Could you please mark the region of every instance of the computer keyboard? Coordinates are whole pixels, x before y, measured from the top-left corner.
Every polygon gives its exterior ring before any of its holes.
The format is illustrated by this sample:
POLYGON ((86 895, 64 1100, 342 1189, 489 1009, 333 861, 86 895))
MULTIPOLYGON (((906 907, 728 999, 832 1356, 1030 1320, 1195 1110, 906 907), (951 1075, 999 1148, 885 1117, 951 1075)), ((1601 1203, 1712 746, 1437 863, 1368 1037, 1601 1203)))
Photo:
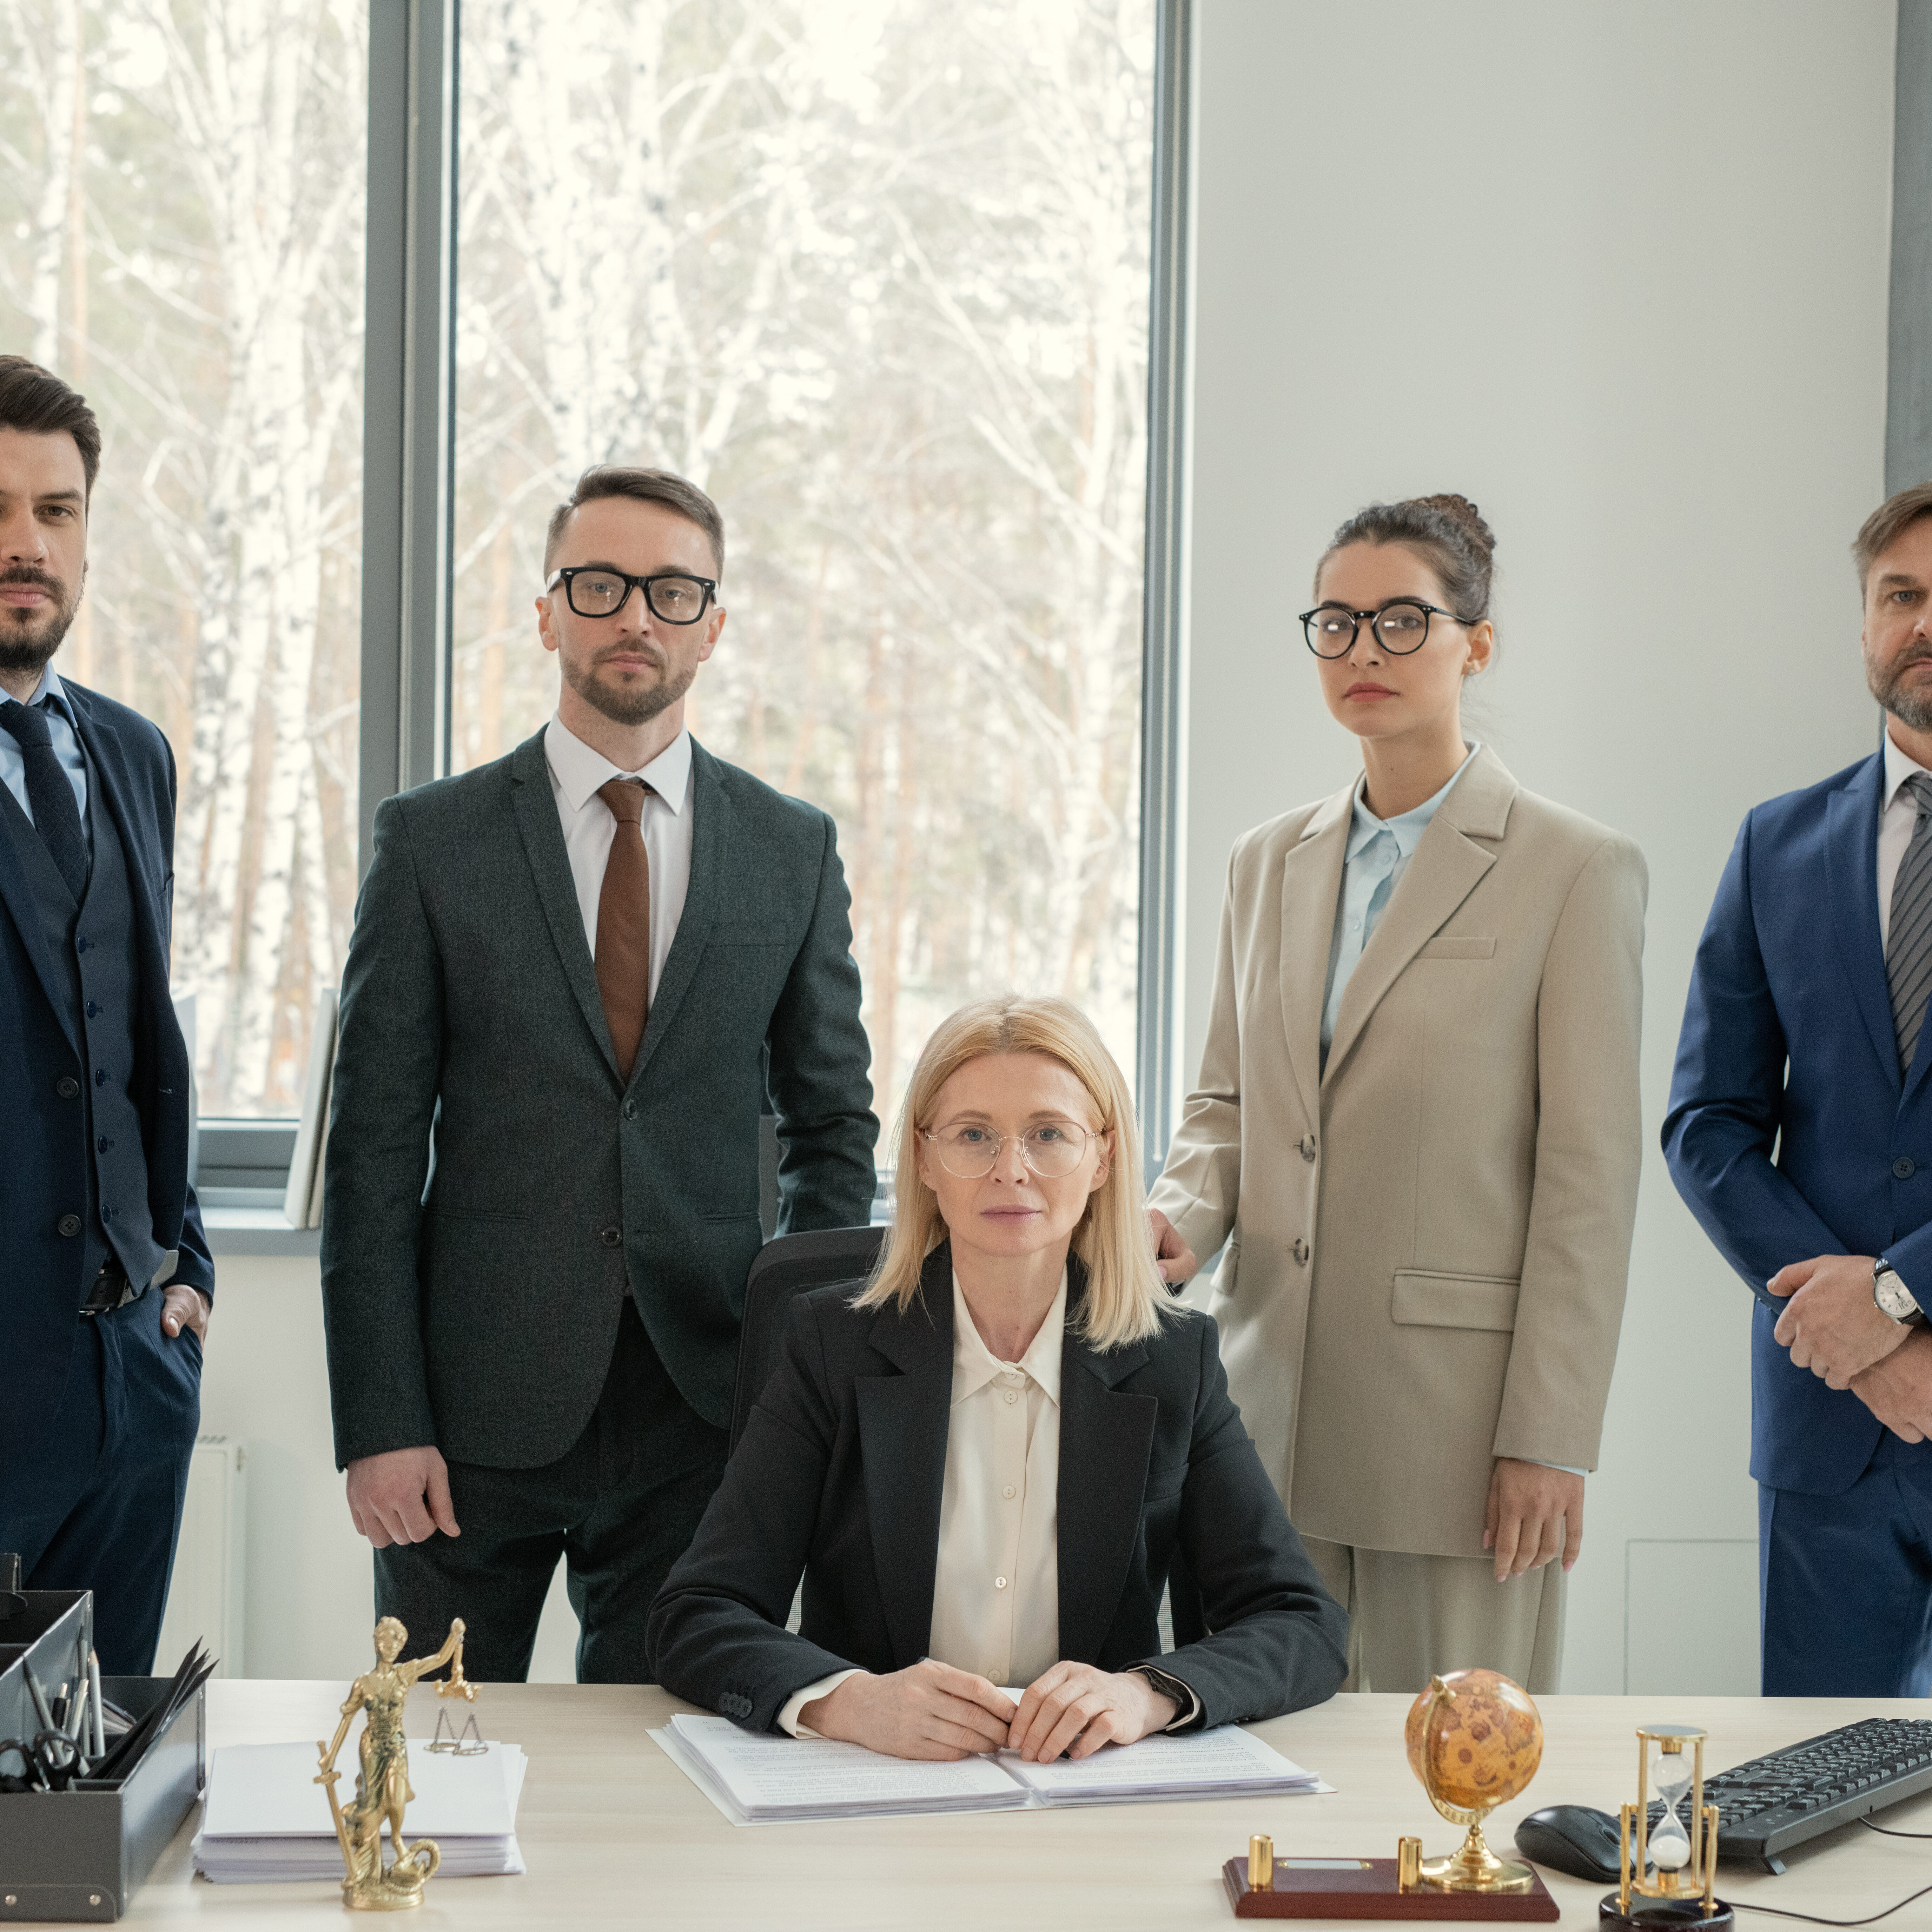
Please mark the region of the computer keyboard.
MULTIPOLYGON (((1779 1855, 1802 1842, 1932 1788, 1932 1719, 1868 1719, 1843 1727, 1706 1778, 1704 1802, 1719 1807, 1718 1856, 1761 1861, 1774 1873, 1784 1870, 1779 1855)), ((1654 1800, 1648 1809, 1653 1831, 1664 1807, 1654 1800)), ((1687 1792, 1678 1814, 1688 1826, 1690 1802, 1687 1792)))

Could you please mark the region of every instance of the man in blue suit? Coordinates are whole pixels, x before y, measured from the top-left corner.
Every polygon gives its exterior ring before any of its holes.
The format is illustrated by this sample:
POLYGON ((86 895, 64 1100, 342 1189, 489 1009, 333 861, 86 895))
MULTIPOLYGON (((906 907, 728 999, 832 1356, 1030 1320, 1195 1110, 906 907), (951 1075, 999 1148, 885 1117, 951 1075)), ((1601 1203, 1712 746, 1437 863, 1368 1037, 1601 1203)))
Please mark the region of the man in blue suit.
POLYGON ((1932 1343, 1921 1307, 1932 1307, 1932 1035, 1925 1023, 1932 981, 1932 484, 1898 494, 1868 518, 1852 548, 1864 591, 1863 654, 1868 686, 1887 716, 1881 751, 1817 784, 1757 806, 1747 816, 1719 886, 1694 967, 1664 1134, 1664 1152, 1684 1199, 1754 1293, 1752 1474, 1760 1484, 1762 1685, 1765 1694, 1924 1696, 1932 1691, 1932 1343))
POLYGON ((58 677, 50 661, 74 620, 85 582, 88 508, 101 447, 97 422, 79 394, 24 358, 0 356, 0 1550, 20 1553, 27 1588, 92 1588, 98 1651, 107 1673, 146 1673, 154 1660, 198 1418, 201 1352, 214 1274, 188 1171, 189 1066, 168 988, 175 778, 168 744, 154 725, 124 706, 58 677))

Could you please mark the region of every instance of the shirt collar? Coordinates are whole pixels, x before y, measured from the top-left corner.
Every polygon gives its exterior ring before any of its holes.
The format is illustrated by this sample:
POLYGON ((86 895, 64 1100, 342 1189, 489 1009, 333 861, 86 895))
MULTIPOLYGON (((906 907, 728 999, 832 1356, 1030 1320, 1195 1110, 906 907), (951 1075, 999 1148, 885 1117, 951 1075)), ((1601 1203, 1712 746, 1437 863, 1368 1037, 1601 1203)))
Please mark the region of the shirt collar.
POLYGON ((1346 848, 1345 860, 1352 860, 1384 830, 1394 836, 1400 856, 1405 859, 1412 855, 1436 812, 1481 747, 1480 742, 1467 745, 1465 759, 1437 794, 1410 811, 1386 820, 1375 817, 1365 803, 1366 774, 1357 782, 1352 825, 1346 848))
POLYGON ((50 660, 44 664, 40 681, 34 691, 24 702, 29 707, 38 704, 46 704, 57 706, 62 715, 70 718, 70 704, 66 695, 62 683, 50 660))
POLYGON ((1919 764, 1896 744, 1888 728, 1883 735, 1884 774, 1885 785, 1883 807, 1887 809, 1897 801, 1898 792, 1912 776, 1926 772, 1928 768, 1919 764))
POLYGON ((1023 1371, 1056 1406, 1059 1405, 1061 1360, 1068 1286, 1065 1273, 1054 1301, 1027 1352, 1017 1364, 1004 1362, 993 1354, 979 1333, 966 1302, 956 1271, 952 1275, 954 1322, 952 1402, 956 1405, 1014 1367, 1023 1371))
POLYGON ((573 811, 580 812, 603 784, 614 778, 642 778, 675 814, 682 813, 688 797, 692 758, 692 742, 688 730, 680 731, 664 752, 638 772, 626 772, 582 741, 554 714, 546 728, 544 749, 550 770, 573 811))

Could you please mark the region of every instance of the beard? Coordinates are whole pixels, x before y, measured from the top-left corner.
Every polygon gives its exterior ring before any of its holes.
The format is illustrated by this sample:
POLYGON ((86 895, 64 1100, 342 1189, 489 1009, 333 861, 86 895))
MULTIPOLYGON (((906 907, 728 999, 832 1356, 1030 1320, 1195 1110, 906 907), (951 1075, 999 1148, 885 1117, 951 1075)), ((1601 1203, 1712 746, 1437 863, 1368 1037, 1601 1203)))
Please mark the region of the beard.
POLYGON ((31 584, 46 590, 53 600, 50 608, 36 613, 0 608, 0 670, 14 674, 38 673, 51 658, 72 626, 81 600, 78 589, 70 597, 62 580, 30 566, 21 566, 0 571, 0 584, 31 584))
POLYGON ((1906 674, 1915 665, 1932 660, 1932 646, 1906 649, 1886 664, 1867 663, 1868 689, 1884 710, 1911 730, 1932 730, 1932 688, 1906 685, 1906 674))
POLYGON ((619 685, 602 678, 596 660, 588 665, 574 664, 566 657, 562 662, 563 676, 572 689, 592 707, 616 724, 632 728, 650 722, 684 697, 695 680, 696 663, 674 670, 667 664, 664 675, 656 682, 619 685))

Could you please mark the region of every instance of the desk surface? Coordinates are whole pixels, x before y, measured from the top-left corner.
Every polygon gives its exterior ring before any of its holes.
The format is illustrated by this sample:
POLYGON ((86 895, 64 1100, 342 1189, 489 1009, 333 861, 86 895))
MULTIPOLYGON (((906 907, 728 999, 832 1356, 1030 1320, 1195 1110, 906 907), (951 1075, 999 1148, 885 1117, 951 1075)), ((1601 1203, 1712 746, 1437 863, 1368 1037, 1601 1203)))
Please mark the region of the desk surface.
MULTIPOLYGON (((520 1743, 531 1760, 518 1821, 526 1876, 433 1880, 422 1910, 397 1923, 419 1928, 612 1924, 730 1928, 968 1927, 986 1932, 1024 1927, 1232 1928, 1219 1871, 1257 1830, 1270 1832, 1282 1855, 1393 1856, 1399 1834, 1420 1834, 1430 1855, 1452 1849, 1456 1834, 1430 1810, 1402 1754, 1406 1696, 1352 1696, 1255 1728, 1274 1745, 1338 1787, 1334 1793, 1300 1798, 733 1828, 644 1734, 686 1706, 654 1688, 484 1685, 476 1708, 486 1735, 520 1743)), ((1695 1721, 1708 1728, 1708 1769, 1724 1766, 1863 1716, 1927 1714, 1918 1702, 1550 1696, 1540 1700, 1547 1738, 1542 1769, 1528 1793, 1493 1816, 1491 1844, 1506 1846, 1519 1817, 1544 1804, 1580 1802, 1610 1810, 1634 1792, 1634 1728, 1640 1721, 1695 1721)), ((1784 1877, 1720 1866, 1722 1895, 1844 1919, 1862 1916, 1932 1881, 1932 1851, 1852 1826, 1800 1848, 1784 1877)), ((189 1820, 132 1905, 127 1922, 142 1926, 341 1927, 339 1892, 320 1885, 213 1886, 191 1876, 189 1820)), ((307 1739, 329 1735, 345 1687, 338 1684, 238 1680, 210 1684, 209 1744, 307 1739)), ((1593 1926, 1602 1888, 1546 1873, 1566 1926, 1593 1926)), ((1932 1793, 1886 1814, 1888 1825, 1932 1832, 1932 1793)), ((434 1693, 423 1690, 412 1708, 411 1736, 425 1739, 434 1730, 434 1693)), ((1932 1924, 1932 1898, 1892 1923, 1932 1924)), ((1766 1932, 1790 1922, 1756 1919, 1766 1932)))

